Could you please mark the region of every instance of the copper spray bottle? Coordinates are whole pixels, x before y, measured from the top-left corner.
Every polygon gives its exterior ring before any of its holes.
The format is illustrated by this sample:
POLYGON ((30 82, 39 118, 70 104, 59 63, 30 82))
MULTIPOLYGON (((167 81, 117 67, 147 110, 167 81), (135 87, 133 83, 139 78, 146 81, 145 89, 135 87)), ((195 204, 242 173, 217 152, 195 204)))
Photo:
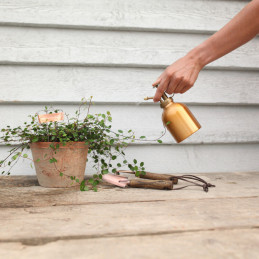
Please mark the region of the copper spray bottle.
MULTIPOLYGON (((174 102, 172 97, 168 97, 164 92, 160 101, 160 107, 163 108, 162 121, 165 126, 174 138, 178 144, 190 136, 201 128, 201 126, 197 120, 186 105, 181 103, 176 103, 174 102)), ((153 97, 147 97, 143 99, 146 100, 153 99, 153 97)))

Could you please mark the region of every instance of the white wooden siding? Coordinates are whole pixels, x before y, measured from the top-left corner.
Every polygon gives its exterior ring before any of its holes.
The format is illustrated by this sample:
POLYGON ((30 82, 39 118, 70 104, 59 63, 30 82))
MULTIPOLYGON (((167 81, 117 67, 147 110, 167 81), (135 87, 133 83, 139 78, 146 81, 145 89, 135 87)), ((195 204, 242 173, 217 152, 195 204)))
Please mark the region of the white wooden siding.
POLYGON ((100 29, 101 28, 126 30, 171 31, 177 30, 210 32, 218 30, 232 18, 244 5, 248 1, 240 0, 233 1, 221 0, 164 0, 160 1, 154 0, 142 1, 136 0, 111 0, 62 0, 62 5, 60 0, 38 0, 35 4, 35 0, 1 0, 0 7, 0 20, 1 24, 10 24, 19 26, 23 25, 34 26, 57 27, 86 28, 100 29))
MULTIPOLYGON (((152 96, 154 91, 151 85, 155 78, 162 73, 163 69, 159 68, 135 68, 113 67, 91 67, 69 66, 35 66, 21 65, 17 66, 3 65, 0 68, 0 83, 5 91, 1 91, 1 102, 7 102, 11 103, 14 101, 18 102, 31 103, 43 102, 52 103, 78 103, 83 96, 94 96, 95 103, 104 103, 102 102, 131 104, 142 103, 147 103, 142 98, 148 95, 152 96)), ((223 104, 227 105, 240 104, 250 105, 255 104, 259 104, 259 80, 258 71, 252 71, 242 70, 236 71, 226 70, 204 69, 201 72, 195 86, 183 95, 176 95, 175 100, 195 104, 223 104)))
MULTIPOLYGON (((2 26, 0 29, 0 35, 4 35, 0 38, 0 60, 2 64, 16 64, 22 63, 51 65, 52 64, 65 65, 110 66, 151 67, 164 66, 181 57, 193 47, 205 40, 209 36, 202 34, 162 32, 110 31, 88 30, 20 27, 8 27, 2 26)), ((259 49, 259 36, 230 54, 212 63, 208 67, 221 67, 253 69, 258 71, 259 49)))
MULTIPOLYGON (((46 104, 55 104, 70 114, 82 97, 94 96, 93 112, 111 111, 114 119, 114 127, 124 129, 133 128, 138 136, 145 135, 150 139, 156 138, 163 129, 160 119, 162 111, 158 104, 144 102, 142 97, 155 94, 151 84, 167 65, 180 57, 230 20, 248 1, 206 0, 162 0, 158 1, 130 0, 121 1, 117 0, 65 0, 61 2, 56 0, 2 0, 0 4, 0 113, 1 117, 0 128, 6 125, 16 125, 26 119, 28 114, 38 111, 46 104)), ((189 173, 200 172, 259 171, 259 36, 246 45, 207 66, 200 74, 195 86, 184 95, 176 95, 175 101, 186 102, 202 125, 202 129, 182 144, 176 144, 170 135, 166 134, 163 145, 151 142, 139 143, 129 148, 129 155, 145 161, 148 170, 160 172, 176 172, 189 173)), ((24 162, 17 167, 14 174, 34 174, 28 163, 24 162)), ((0 145, 0 155, 7 151, 6 147, 0 145)), ((88 164, 87 172, 93 173, 88 164)))

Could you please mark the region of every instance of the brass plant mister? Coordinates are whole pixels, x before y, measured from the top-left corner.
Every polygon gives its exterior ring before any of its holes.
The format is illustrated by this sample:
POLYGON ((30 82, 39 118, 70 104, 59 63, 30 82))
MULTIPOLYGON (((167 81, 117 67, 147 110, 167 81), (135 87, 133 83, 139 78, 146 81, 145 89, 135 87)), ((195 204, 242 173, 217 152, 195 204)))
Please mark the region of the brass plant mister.
MULTIPOLYGON (((175 139, 178 144, 190 136, 201 128, 201 126, 197 120, 186 105, 182 103, 176 103, 173 101, 173 97, 168 97, 166 93, 163 93, 162 97, 160 101, 160 107, 163 108, 162 120, 164 125, 175 139)), ((153 99, 153 97, 147 97, 143 99, 146 100, 153 99)))

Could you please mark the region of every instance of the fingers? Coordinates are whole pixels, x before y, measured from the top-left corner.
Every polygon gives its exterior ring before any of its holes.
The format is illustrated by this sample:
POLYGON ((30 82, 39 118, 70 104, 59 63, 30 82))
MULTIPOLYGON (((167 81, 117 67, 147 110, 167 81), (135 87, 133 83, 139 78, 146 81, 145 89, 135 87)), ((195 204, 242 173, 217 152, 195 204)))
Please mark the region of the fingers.
POLYGON ((158 77, 156 81, 152 84, 152 86, 156 86, 156 85, 160 84, 161 80, 161 77, 158 77))
POLYGON ((181 93, 182 91, 185 87, 189 87, 189 82, 187 80, 183 79, 182 80, 179 84, 177 88, 176 90, 175 88, 175 93, 181 93))
POLYGON ((181 78, 177 78, 173 77, 170 81, 169 85, 166 91, 168 94, 172 94, 176 92, 174 91, 179 87, 177 86, 181 83, 182 79, 181 78))
POLYGON ((156 91, 156 93, 153 100, 155 101, 153 102, 157 102, 160 101, 162 94, 166 91, 168 86, 169 80, 167 77, 165 80, 161 80, 161 82, 158 87, 156 91))
POLYGON ((185 85, 185 86, 182 87, 179 92, 180 93, 182 94, 189 90, 194 84, 197 79, 198 75, 198 74, 193 73, 185 85))
POLYGON ((193 85, 188 85, 190 86, 186 85, 185 87, 183 87, 180 93, 182 94, 189 90, 192 86, 193 85))

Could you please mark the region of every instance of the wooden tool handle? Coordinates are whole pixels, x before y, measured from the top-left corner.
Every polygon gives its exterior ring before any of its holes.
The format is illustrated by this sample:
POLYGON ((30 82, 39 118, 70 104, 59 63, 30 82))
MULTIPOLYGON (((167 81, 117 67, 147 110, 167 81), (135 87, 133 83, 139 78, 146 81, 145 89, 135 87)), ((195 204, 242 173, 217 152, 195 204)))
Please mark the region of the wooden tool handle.
POLYGON ((165 174, 159 174, 148 172, 146 172, 145 175, 142 175, 141 173, 140 177, 145 179, 160 180, 168 180, 173 181, 173 184, 177 184, 178 183, 178 179, 175 177, 171 175, 165 174))
MULTIPOLYGON (((142 175, 141 173, 140 178, 155 180, 169 180, 173 182, 173 184, 177 184, 178 182, 178 178, 172 175, 166 174, 162 174, 147 172, 145 172, 145 175, 142 175)), ((125 170, 121 170, 116 173, 125 173, 136 174, 133 171, 125 170)))
POLYGON ((128 184, 128 186, 136 188, 149 188, 153 189, 168 190, 172 190, 173 188, 173 182, 169 180, 168 181, 164 180, 156 180, 138 179, 132 179, 128 184))

